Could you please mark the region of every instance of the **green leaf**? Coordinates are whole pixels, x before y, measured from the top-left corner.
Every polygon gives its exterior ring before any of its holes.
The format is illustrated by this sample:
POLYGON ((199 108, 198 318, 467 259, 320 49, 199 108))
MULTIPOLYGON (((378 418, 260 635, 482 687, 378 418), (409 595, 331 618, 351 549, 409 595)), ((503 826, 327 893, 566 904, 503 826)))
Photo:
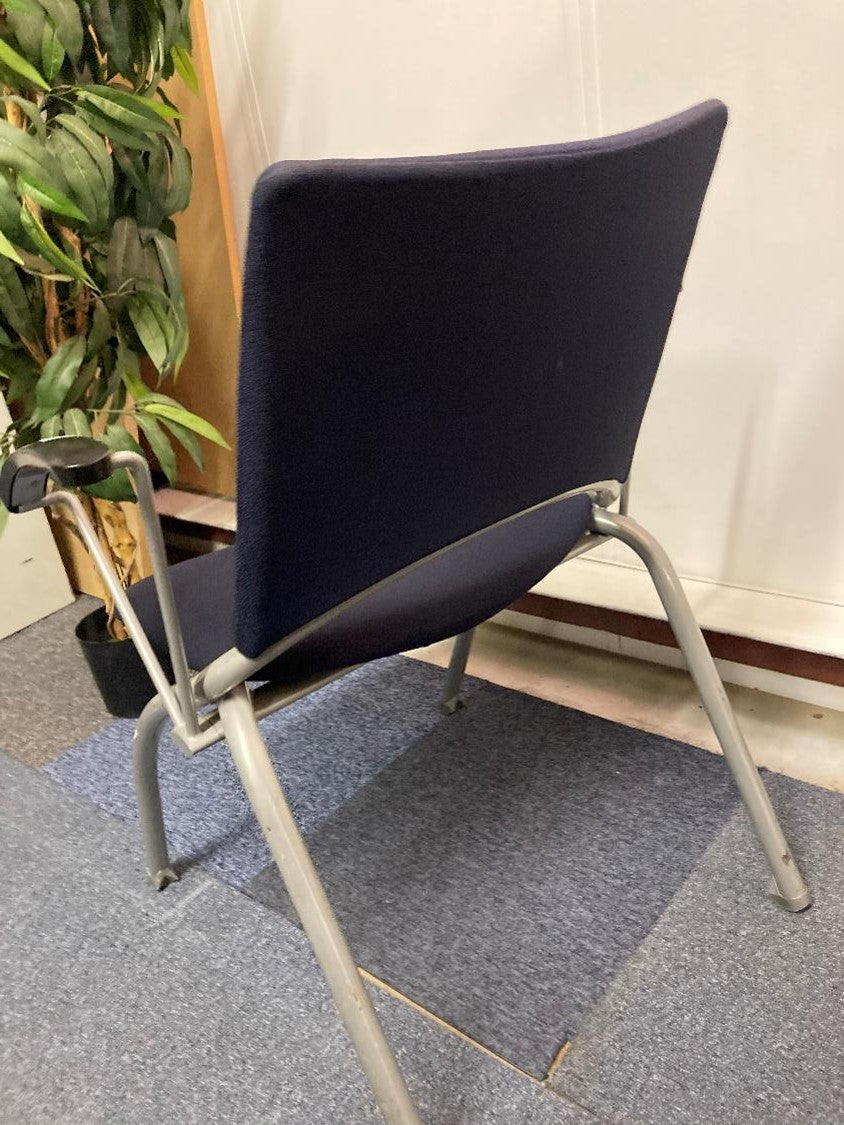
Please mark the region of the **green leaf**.
POLYGON ((7 0, 3 5, 7 15, 10 13, 24 13, 29 14, 40 9, 37 0, 7 0))
POLYGON ((135 416, 138 425, 144 434, 161 468, 171 485, 175 483, 177 475, 177 469, 176 458, 170 440, 155 419, 147 416, 138 411, 135 416))
POLYGON ((169 296, 175 301, 181 301, 183 295, 179 255, 175 240, 159 231, 153 233, 153 239, 156 249, 169 296))
POLYGON ((85 222, 89 217, 82 211, 66 196, 47 185, 28 175, 19 172, 17 179, 17 186, 21 195, 27 195, 46 210, 85 222))
POLYGON ((10 404, 21 399, 33 389, 39 374, 34 362, 26 353, 10 348, 4 348, 0 353, 0 375, 8 380, 5 395, 6 402, 10 404))
POLYGON ((112 19, 108 0, 90 0, 90 6, 93 18, 92 22, 99 46, 104 54, 112 56, 115 46, 115 31, 112 19))
POLYGON ((100 113, 90 106, 80 106, 78 112, 94 131, 114 142, 126 147, 143 151, 148 150, 154 143, 152 138, 154 134, 134 132, 128 129, 119 127, 116 121, 100 113))
POLYGON ((124 365, 121 372, 122 379, 126 388, 136 403, 139 403, 149 397, 151 393, 146 385, 141 379, 137 371, 133 370, 129 365, 124 365))
POLYGON ((48 80, 52 82, 59 73, 65 57, 65 49, 51 21, 45 20, 41 43, 41 65, 48 80))
POLYGON ((83 32, 79 9, 74 0, 38 0, 42 7, 49 16, 55 28, 59 38, 70 59, 74 64, 78 64, 81 55, 83 43, 83 32))
POLYGON ((92 436, 91 426, 84 412, 80 409, 75 407, 65 411, 63 417, 63 430, 66 435, 88 437, 92 436))
POLYGON ((33 424, 42 421, 58 413, 61 409, 67 394, 77 375, 85 354, 85 337, 75 336, 63 342, 48 360, 35 386, 35 396, 36 408, 31 420, 33 424))
MULTIPOLYGON (((98 498, 121 502, 130 502, 135 500, 135 493, 129 476, 126 470, 120 470, 107 480, 84 488, 85 492, 98 498)), ((112 422, 98 438, 113 451, 123 451, 127 450, 143 454, 141 447, 121 425, 112 422)))
POLYGON ((4 6, 6 10, 6 18, 19 44, 30 60, 40 60, 41 42, 46 17, 44 11, 35 0, 9 0, 4 6))
POLYGON ((90 328, 87 341, 86 356, 98 356, 105 345, 114 334, 114 329, 111 316, 106 306, 100 299, 95 299, 90 328))
POLYGON ((111 292, 116 292, 122 289, 126 283, 138 277, 143 251, 136 221, 132 216, 125 216, 116 220, 113 226, 108 251, 107 271, 108 287, 111 292))
POLYGON ((167 136, 166 142, 170 150, 171 158, 170 164, 171 180, 164 202, 165 211, 168 215, 184 210, 189 204, 191 192, 192 174, 190 156, 177 136, 167 136))
POLYGON ((157 370, 161 373, 165 368, 171 342, 152 302, 148 301, 145 292, 131 295, 127 302, 127 309, 134 328, 143 346, 157 370))
POLYGON ((22 130, 10 125, 7 121, 0 119, 0 167, 12 168, 17 172, 33 178, 59 191, 65 190, 65 184, 61 169, 56 166, 44 144, 35 137, 22 130))
POLYGON ((5 395, 6 402, 10 404, 23 398, 33 389, 39 374, 34 362, 26 353, 11 348, 0 351, 0 374, 8 380, 5 395))
MULTIPOLYGON (((162 377, 169 373, 174 367, 179 368, 187 349, 187 324, 182 300, 174 301, 163 291, 164 279, 159 276, 160 283, 147 284, 141 281, 137 287, 151 309, 166 340, 168 349, 162 365, 159 370, 162 377)), ((155 254, 155 266, 160 276, 160 268, 154 246, 151 242, 148 248, 155 254)))
POLYGON ((194 95, 198 95, 199 91, 198 78, 188 51, 183 47, 177 45, 171 48, 171 57, 177 72, 194 95))
MULTIPOLYGON (((137 150, 127 151, 123 145, 115 143, 112 147, 113 155, 125 177, 138 193, 145 194, 147 190, 142 154, 133 155, 137 150)), ((157 136, 151 139, 150 147, 159 140, 157 136)))
POLYGON ((110 200, 97 164, 84 145, 71 134, 61 129, 55 129, 51 136, 48 146, 62 164, 70 190, 80 206, 80 211, 85 214, 91 227, 95 230, 100 229, 109 220, 110 200))
POLYGON ((57 415, 47 419, 40 425, 40 438, 51 438, 61 436, 63 432, 62 425, 62 417, 57 415))
POLYGON ((133 290, 151 286, 163 292, 164 278, 159 261, 159 256, 152 241, 144 245, 144 241, 135 221, 131 216, 124 216, 115 223, 108 248, 107 272, 109 289, 115 293, 126 294, 133 290))
POLYGON ((117 329, 118 344, 115 368, 113 375, 117 385, 129 388, 134 398, 141 397, 148 392, 140 377, 140 357, 127 345, 124 333, 118 324, 117 329))
POLYGON ((20 203, 17 193, 10 180, 10 173, 0 172, 0 227, 9 239, 18 243, 25 240, 25 235, 19 219, 20 203))
POLYGON ((65 398, 65 404, 69 406, 74 403, 83 402, 88 389, 94 380, 98 367, 99 357, 96 356, 81 365, 78 374, 65 398))
MULTIPOLYGON (((127 73, 132 67, 134 39, 133 13, 127 0, 110 0, 108 4, 113 35, 113 40, 109 49, 109 57, 110 71, 114 73, 127 73)), ((96 7, 101 8, 102 0, 96 7)))
POLYGON ((149 97, 137 94, 128 95, 133 99, 133 104, 140 103, 145 107, 166 121, 181 119, 182 115, 175 107, 168 103, 159 100, 153 97, 149 97))
POLYGON ((161 62, 163 63, 180 37, 181 19, 181 14, 178 0, 159 0, 162 22, 161 33, 161 62))
POLYGON ((21 208, 20 217, 25 230, 42 255, 59 268, 63 272, 84 283, 94 290, 98 292, 98 288, 81 263, 69 256, 56 245, 41 223, 25 204, 21 208))
MULTIPOLYGON (((26 249, 21 245, 17 245, 17 249, 22 260, 22 267, 26 273, 51 280, 69 282, 73 280, 70 276, 57 270, 54 265, 41 256, 26 249)), ((22 228, 22 239, 25 239, 22 228)))
POLYGON ((0 253, 20 265, 24 264, 19 252, 4 234, 0 230, 0 253))
POLYGON ((194 463, 200 470, 204 470, 204 459, 201 447, 194 433, 182 425, 166 418, 162 418, 162 423, 173 435, 186 451, 194 463))
POLYGON ((144 181, 136 202, 136 209, 139 226, 157 230, 166 213, 165 205, 168 193, 169 169, 168 151, 161 137, 157 137, 158 143, 151 150, 148 157, 144 181))
POLYGON ((144 413, 151 414, 173 421, 206 438, 214 443, 227 449, 231 448, 218 430, 209 422, 179 405, 155 401, 149 402, 144 400, 143 407, 144 413))
POLYGON ((25 339, 31 339, 36 335, 32 321, 30 304, 14 264, 5 257, 0 256, 0 311, 5 317, 7 322, 18 335, 25 339))
POLYGON ((0 537, 2 537, 4 531, 8 521, 9 511, 0 501, 0 537))
POLYGON ((28 118, 36 131, 37 138, 42 144, 46 143, 46 128, 41 109, 34 103, 21 95, 9 94, 2 97, 4 103, 10 102, 16 105, 28 118))
POLYGON ((49 85, 35 67, 30 64, 25 58, 16 51, 4 40, 0 38, 0 63, 24 78, 27 83, 34 85, 44 90, 50 90, 49 85))
POLYGON ((113 191, 114 181, 113 163, 101 136, 91 129, 81 117, 71 114, 59 114, 53 120, 53 124, 60 125, 62 129, 71 133, 85 148, 88 153, 96 163, 102 177, 107 197, 110 199, 113 191))
POLYGON ((142 135, 150 133, 167 133, 171 131, 170 126, 158 110, 169 108, 127 91, 122 91, 109 86, 76 87, 75 93, 78 99, 91 106, 102 115, 115 121, 129 130, 134 130, 142 135))
POLYGON ((137 440, 120 423, 110 423, 100 439, 113 451, 131 451, 143 455, 143 451, 137 440))

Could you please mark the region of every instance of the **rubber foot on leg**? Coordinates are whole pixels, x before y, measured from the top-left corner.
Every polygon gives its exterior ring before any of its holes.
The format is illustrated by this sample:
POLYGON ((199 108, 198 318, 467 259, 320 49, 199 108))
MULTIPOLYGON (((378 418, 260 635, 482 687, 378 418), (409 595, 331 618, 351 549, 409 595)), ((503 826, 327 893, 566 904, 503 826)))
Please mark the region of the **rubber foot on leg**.
POLYGON ((447 700, 443 700, 440 704, 440 709, 444 715, 452 715, 465 707, 465 703, 461 696, 457 695, 447 700))
POLYGON ((788 898, 782 894, 775 879, 772 877, 769 887, 769 894, 777 903, 788 911, 797 913, 808 909, 812 904, 813 900, 811 892, 807 889, 803 893, 792 898, 788 898))
POLYGON ((155 889, 159 891, 164 889, 170 884, 179 880, 179 875, 169 866, 154 873, 150 873, 149 877, 155 889))

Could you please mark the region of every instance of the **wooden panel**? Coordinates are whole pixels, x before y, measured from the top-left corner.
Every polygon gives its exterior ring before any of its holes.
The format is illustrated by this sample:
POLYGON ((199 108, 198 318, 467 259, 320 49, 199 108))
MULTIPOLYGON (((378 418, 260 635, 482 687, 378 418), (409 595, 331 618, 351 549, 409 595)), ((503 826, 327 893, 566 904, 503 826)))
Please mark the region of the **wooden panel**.
POLYGON ((176 396, 187 408, 211 420, 233 447, 228 451, 203 441, 207 468, 201 473, 185 455, 179 458, 179 483, 227 496, 235 495, 235 433, 239 324, 240 273, 225 166, 225 159, 202 1, 195 0, 191 6, 194 41, 194 62, 199 80, 199 96, 193 95, 177 77, 168 84, 168 92, 183 113, 183 138, 193 160, 193 187, 190 205, 176 220, 190 335, 190 347, 177 381, 176 396))

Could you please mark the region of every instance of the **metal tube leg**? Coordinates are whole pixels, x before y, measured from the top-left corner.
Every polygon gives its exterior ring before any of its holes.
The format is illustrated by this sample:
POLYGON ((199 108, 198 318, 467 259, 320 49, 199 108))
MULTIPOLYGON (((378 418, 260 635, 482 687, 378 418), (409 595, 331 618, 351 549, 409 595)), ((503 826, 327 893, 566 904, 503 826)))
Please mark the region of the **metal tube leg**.
POLYGON ((246 687, 241 685, 219 701, 219 709, 229 748, 244 787, 302 924, 330 987, 340 1013, 372 1087, 377 1103, 389 1125, 419 1125, 419 1118, 348 947, 278 781, 263 741, 246 687))
POLYGON ((447 715, 453 714, 464 705, 460 694, 464 674, 474 635, 474 628, 456 636, 440 701, 440 709, 447 715))
POLYGON ((592 517, 593 528, 602 534, 620 539, 634 550, 647 566, 723 751, 774 877, 773 896, 790 911, 800 911, 811 905, 812 898, 789 848, 765 788, 750 755, 710 653, 672 564, 660 544, 632 519, 595 508, 592 517))
POLYGON ((169 864, 166 839, 157 773, 157 755, 160 732, 167 713, 160 697, 155 696, 147 705, 139 718, 135 731, 133 755, 134 782, 144 843, 147 872, 156 889, 160 890, 179 878, 169 864))

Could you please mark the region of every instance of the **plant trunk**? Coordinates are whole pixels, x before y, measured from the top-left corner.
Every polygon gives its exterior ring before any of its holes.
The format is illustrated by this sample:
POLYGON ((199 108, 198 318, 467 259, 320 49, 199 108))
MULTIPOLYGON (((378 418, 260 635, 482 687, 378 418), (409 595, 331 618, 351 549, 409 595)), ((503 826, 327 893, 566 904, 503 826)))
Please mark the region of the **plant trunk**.
MULTIPOLYGON (((126 587, 150 575, 151 567, 145 540, 142 532, 137 505, 96 499, 80 494, 81 499, 99 539, 122 585, 126 587)), ((105 604, 110 634, 116 639, 124 639, 127 635, 124 624, 115 613, 114 603, 91 560, 73 521, 60 510, 53 508, 50 512, 51 526, 71 585, 77 592, 90 594, 101 599, 105 604)))

